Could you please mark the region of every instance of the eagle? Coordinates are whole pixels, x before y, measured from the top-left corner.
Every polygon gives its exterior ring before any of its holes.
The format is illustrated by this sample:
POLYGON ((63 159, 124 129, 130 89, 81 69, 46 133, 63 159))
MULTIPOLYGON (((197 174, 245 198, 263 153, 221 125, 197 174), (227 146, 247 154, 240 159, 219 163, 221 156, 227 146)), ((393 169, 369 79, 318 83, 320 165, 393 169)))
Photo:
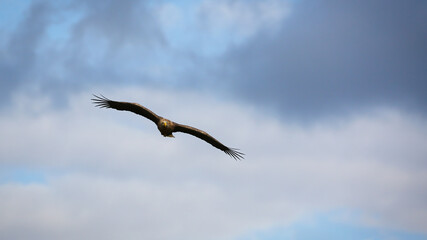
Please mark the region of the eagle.
POLYGON ((156 124, 159 131, 165 137, 174 137, 173 132, 179 132, 186 133, 194 136, 205 141, 215 147, 221 150, 236 160, 244 159, 244 153, 239 152, 238 149, 228 147, 223 144, 207 133, 199 129, 189 126, 177 123, 162 117, 156 114, 149 109, 137 103, 125 102, 114 101, 107 98, 100 94, 100 96, 93 94, 94 98, 91 99, 96 107, 105 108, 110 108, 115 109, 121 111, 129 111, 142 116, 152 121, 156 124))

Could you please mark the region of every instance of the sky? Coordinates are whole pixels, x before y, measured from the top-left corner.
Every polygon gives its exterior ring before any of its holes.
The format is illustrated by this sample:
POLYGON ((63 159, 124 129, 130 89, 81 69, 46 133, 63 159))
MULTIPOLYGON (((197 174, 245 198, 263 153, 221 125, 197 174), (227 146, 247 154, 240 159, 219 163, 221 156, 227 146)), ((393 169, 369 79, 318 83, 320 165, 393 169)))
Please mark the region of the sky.
POLYGON ((427 239, 427 44, 427 0, 373 0, 352 1, 330 0, 146 0, 96 1, 74 0, 0 0, 0 239, 150 239, 283 240, 331 239, 408 240, 427 239), (117 101, 137 102, 174 121, 202 129, 230 147, 237 148, 246 155, 244 160, 236 161, 208 144, 189 135, 176 133, 174 138, 163 138, 151 121, 131 113, 95 108, 91 102, 92 94, 100 94, 117 101))

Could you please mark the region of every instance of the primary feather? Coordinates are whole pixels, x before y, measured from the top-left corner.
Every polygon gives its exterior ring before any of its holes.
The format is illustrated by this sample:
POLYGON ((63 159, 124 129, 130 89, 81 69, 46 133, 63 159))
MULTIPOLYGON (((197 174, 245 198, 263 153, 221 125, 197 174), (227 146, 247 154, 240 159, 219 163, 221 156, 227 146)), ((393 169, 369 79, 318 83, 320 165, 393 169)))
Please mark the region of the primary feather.
POLYGON ((179 124, 159 116, 150 110, 136 103, 124 102, 113 101, 107 98, 102 95, 101 96, 93 95, 95 98, 91 99, 96 106, 102 108, 112 108, 118 110, 125 111, 129 111, 140 115, 154 122, 157 126, 162 135, 166 137, 173 137, 173 132, 180 132, 189 134, 201 139, 209 143, 213 146, 223 151, 230 156, 236 160, 244 159, 244 154, 238 151, 238 149, 230 148, 226 146, 207 133, 201 130, 187 125, 179 124))
POLYGON ((213 146, 223 151, 230 156, 237 160, 242 159, 244 154, 240 152, 236 149, 230 148, 224 145, 213 137, 207 133, 203 131, 193 127, 185 125, 175 123, 174 133, 175 132, 181 132, 185 133, 190 134, 203 140, 209 143, 213 146))
POLYGON ((95 105, 96 106, 102 108, 111 108, 122 111, 129 111, 142 116, 149 119, 155 123, 157 124, 160 119, 160 117, 150 110, 136 103, 125 102, 121 102, 113 101, 107 98, 102 95, 100 97, 96 95, 92 95, 96 98, 91 99, 95 105))

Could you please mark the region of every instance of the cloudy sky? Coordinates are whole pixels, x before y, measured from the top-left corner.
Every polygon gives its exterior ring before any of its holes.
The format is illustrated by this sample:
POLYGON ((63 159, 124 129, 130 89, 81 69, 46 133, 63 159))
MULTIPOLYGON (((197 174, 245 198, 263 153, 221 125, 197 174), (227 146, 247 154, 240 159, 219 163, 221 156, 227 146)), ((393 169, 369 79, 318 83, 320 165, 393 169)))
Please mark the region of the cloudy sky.
POLYGON ((371 0, 353 1, 331 0, 145 0, 98 1, 72 0, 0 0, 0 239, 183 239, 260 240, 353 239, 410 240, 427 239, 427 0, 371 0), (245 160, 238 162, 199 139, 178 133, 174 139, 162 137, 152 122, 134 114, 95 108, 90 100, 94 92, 116 100, 137 102, 172 120, 204 129, 228 146, 238 148, 247 155, 245 160))

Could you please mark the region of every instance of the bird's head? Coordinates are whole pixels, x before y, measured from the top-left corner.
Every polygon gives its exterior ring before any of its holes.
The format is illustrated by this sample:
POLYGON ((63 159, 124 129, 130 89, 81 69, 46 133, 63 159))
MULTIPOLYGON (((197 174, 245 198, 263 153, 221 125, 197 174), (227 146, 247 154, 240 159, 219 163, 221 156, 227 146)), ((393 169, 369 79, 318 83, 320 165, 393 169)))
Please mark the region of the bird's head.
POLYGON ((158 124, 158 128, 163 136, 168 137, 175 137, 172 134, 173 130, 173 126, 174 126, 173 122, 170 121, 166 119, 161 119, 159 123, 158 124))
POLYGON ((160 129, 161 128, 166 129, 171 129, 169 128, 173 127, 173 123, 170 121, 166 119, 161 119, 158 125, 160 129))

